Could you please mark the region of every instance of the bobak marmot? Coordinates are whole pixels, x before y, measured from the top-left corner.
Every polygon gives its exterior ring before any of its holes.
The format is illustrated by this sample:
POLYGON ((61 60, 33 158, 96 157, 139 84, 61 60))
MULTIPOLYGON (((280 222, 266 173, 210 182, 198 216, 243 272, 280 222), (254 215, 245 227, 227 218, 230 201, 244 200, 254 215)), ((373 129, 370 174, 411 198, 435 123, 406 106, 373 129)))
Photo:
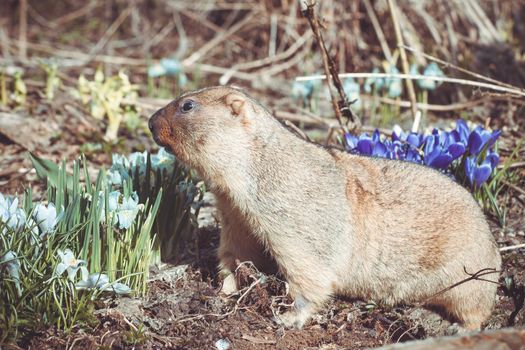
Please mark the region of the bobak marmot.
MULTIPOLYGON (((469 192, 438 171, 413 163, 360 156, 327 149, 300 139, 282 126, 267 109, 239 89, 230 87, 211 87, 183 95, 155 113, 149 122, 155 141, 169 150, 180 160, 197 171, 216 197, 222 226, 218 252, 221 272, 229 274, 224 283, 232 283, 236 261, 251 261, 260 269, 268 271, 274 266, 286 277, 295 308, 278 319, 286 326, 302 327, 311 315, 332 295, 343 295, 377 301, 387 305, 420 301, 434 295, 427 303, 441 307, 469 329, 478 329, 490 315, 494 304, 497 285, 488 281, 471 280, 436 296, 434 294, 470 276, 466 272, 473 273, 486 268, 500 269, 501 257, 482 211, 469 192)), ((484 278, 497 282, 497 273, 484 278)))

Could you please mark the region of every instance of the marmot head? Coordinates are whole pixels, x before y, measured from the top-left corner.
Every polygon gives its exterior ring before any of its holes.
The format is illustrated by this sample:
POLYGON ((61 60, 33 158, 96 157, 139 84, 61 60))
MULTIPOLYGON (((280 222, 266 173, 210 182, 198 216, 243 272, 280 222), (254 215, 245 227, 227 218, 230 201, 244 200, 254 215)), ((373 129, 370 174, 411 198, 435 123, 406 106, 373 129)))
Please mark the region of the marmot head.
POLYGON ((155 113, 149 120, 149 127, 153 135, 155 142, 164 147, 184 163, 194 168, 205 178, 215 178, 219 175, 225 175, 224 166, 241 167, 247 163, 254 136, 258 134, 256 130, 256 119, 263 115, 267 115, 266 111, 247 95, 239 89, 221 86, 208 88, 184 94, 155 113))

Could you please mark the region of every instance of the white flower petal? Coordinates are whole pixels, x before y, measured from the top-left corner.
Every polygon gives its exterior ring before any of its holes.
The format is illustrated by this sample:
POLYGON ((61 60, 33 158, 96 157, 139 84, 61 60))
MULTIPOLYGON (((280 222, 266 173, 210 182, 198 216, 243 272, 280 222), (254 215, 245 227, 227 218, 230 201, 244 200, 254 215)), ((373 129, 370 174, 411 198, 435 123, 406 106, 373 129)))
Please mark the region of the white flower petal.
POLYGON ((83 281, 87 280, 89 275, 89 273, 86 267, 84 266, 83 265, 80 269, 81 273, 81 277, 83 281))
POLYGON ((57 264, 55 271, 55 272, 57 276, 61 276, 68 267, 68 265, 64 263, 60 262, 62 263, 57 264))

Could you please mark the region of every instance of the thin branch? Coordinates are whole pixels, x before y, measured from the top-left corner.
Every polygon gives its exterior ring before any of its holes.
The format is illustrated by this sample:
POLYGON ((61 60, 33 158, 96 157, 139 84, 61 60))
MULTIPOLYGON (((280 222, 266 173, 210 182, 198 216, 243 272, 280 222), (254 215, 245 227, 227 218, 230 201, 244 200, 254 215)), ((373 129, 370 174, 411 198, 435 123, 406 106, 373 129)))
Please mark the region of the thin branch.
POLYGON ((117 18, 108 28, 104 34, 90 51, 89 54, 90 58, 89 61, 96 56, 99 51, 106 45, 109 40, 131 13, 134 6, 130 5, 122 12, 120 14, 117 18))
POLYGON ((294 124, 288 120, 284 120, 283 122, 285 126, 286 126, 293 130, 298 136, 311 143, 313 143, 313 142, 307 134, 302 130, 294 124))
POLYGON ((516 244, 518 245, 514 245, 500 248, 499 251, 502 252, 508 251, 515 250, 523 248, 525 248, 525 244, 516 244))
POLYGON ((509 182, 503 180, 502 182, 507 186, 518 192, 523 195, 525 195, 525 190, 509 182))
POLYGON ((239 30, 245 25, 251 22, 258 11, 253 11, 244 17, 244 19, 238 22, 232 26, 227 30, 217 35, 211 40, 209 41, 182 62, 186 67, 193 64, 200 60, 204 55, 219 44, 227 39, 232 35, 239 30))
POLYGON ((369 0, 363 0, 364 5, 373 27, 375 31, 386 59, 388 62, 392 62, 392 54, 387 42, 380 24, 376 14, 375 13, 374 9, 369 0))
MULTIPOLYGON (((410 70, 406 53, 405 49, 403 48, 404 44, 399 22, 397 15, 398 7, 394 0, 388 0, 388 2, 395 31, 395 34, 398 47, 400 51, 402 66, 404 74, 409 74, 410 70)), ((414 86, 412 80, 405 80, 409 98, 411 102, 411 110, 413 119, 416 120, 417 114, 417 101, 415 93, 414 86)), ((388 63, 393 64, 393 61, 388 63)))
POLYGON ((525 167, 525 161, 521 161, 523 162, 516 162, 507 167, 506 165, 502 164, 498 165, 498 169, 504 169, 506 167, 510 169, 521 168, 521 167, 525 167))
POLYGON ((443 289, 432 295, 415 304, 418 305, 423 305, 432 299, 443 294, 448 291, 460 285, 473 280, 477 280, 500 285, 500 283, 495 281, 489 280, 482 278, 484 276, 497 273, 501 273, 502 272, 493 268, 485 268, 480 270, 475 273, 471 274, 472 273, 467 272, 466 267, 464 267, 464 271, 469 277, 462 280, 448 287, 443 289))
MULTIPOLYGON (((455 83, 464 85, 480 87, 490 89, 496 91, 509 93, 521 96, 525 96, 525 91, 519 90, 516 88, 510 88, 503 86, 470 80, 464 79, 446 77, 428 76, 416 74, 403 74, 381 73, 346 73, 338 75, 343 78, 349 77, 356 78, 395 78, 415 80, 425 80, 425 79, 434 81, 450 83, 455 83)), ((326 75, 314 75, 312 76, 304 76, 295 78, 297 81, 320 80, 326 79, 326 75)))
POLYGON ((76 10, 56 19, 49 23, 54 27, 56 27, 65 25, 66 23, 71 21, 77 18, 82 17, 86 15, 101 4, 100 2, 91 0, 89 3, 82 7, 76 10))
POLYGON ((302 14, 307 19, 314 34, 317 42, 320 48, 323 61, 323 67, 326 75, 331 77, 328 81, 328 87, 330 92, 332 105, 337 119, 342 129, 346 132, 348 130, 342 121, 343 111, 352 124, 350 129, 354 132, 359 129, 361 125, 360 121, 350 108, 350 104, 343 88, 333 60, 329 55, 321 33, 319 21, 314 11, 315 3, 311 3, 306 5, 306 9, 302 10, 302 14), (334 85, 338 92, 340 97, 338 102, 330 86, 330 82, 334 85))
POLYGON ((434 56, 424 53, 413 48, 405 45, 402 47, 413 53, 421 55, 429 60, 434 61, 442 65, 446 68, 451 68, 466 74, 473 77, 478 78, 485 81, 493 83, 500 86, 504 86, 513 89, 520 90, 525 92, 525 90, 519 87, 514 86, 480 74, 476 73, 453 64, 440 59, 434 56))
POLYGON ((27 59, 27 0, 20 0, 19 15, 19 44, 20 42, 19 49, 19 57, 22 62, 25 62, 27 59))
POLYGON ((297 40, 288 48, 284 51, 277 54, 271 57, 267 57, 260 59, 252 61, 239 63, 234 65, 224 74, 220 77, 219 81, 221 85, 227 84, 233 74, 238 71, 258 68, 263 66, 272 65, 279 61, 288 59, 288 58, 293 56, 300 48, 304 47, 304 45, 310 38, 312 34, 309 32, 307 32, 297 40))

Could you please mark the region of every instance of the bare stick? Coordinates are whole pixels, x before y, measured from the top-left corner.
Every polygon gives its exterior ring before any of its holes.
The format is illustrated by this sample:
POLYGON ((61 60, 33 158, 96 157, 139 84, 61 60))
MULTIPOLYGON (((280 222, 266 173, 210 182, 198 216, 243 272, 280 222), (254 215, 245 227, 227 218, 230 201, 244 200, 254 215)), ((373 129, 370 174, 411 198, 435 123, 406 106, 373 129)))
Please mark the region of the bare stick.
POLYGON ((500 283, 482 278, 484 276, 496 273, 502 272, 493 268, 485 268, 480 270, 473 274, 468 272, 464 266, 464 271, 469 277, 462 280, 450 286, 439 291, 431 296, 426 298, 420 302, 416 303, 417 306, 423 305, 432 299, 443 294, 448 291, 460 285, 472 280, 478 280, 496 284, 500 285, 500 283))
POLYGON ((75 19, 86 15, 92 10, 99 6, 100 6, 101 3, 97 1, 89 1, 86 5, 76 10, 56 19, 50 23, 53 27, 57 27, 65 24, 75 19))
POLYGON ((277 29, 277 18, 276 14, 272 14, 270 18, 270 30, 269 49, 268 56, 271 57, 275 56, 276 52, 277 29))
POLYGON ((493 83, 497 85, 503 86, 518 90, 525 91, 525 90, 519 87, 496 80, 491 78, 471 71, 463 68, 456 65, 440 59, 436 57, 422 52, 408 46, 404 45, 403 47, 407 50, 420 55, 432 61, 442 64, 445 68, 449 67, 466 74, 473 77, 478 78, 485 81, 493 83))
POLYGON ((321 55, 323 60, 323 65, 326 76, 330 76, 331 78, 328 82, 328 87, 330 92, 332 105, 337 119, 342 129, 346 132, 347 129, 342 119, 343 115, 342 112, 345 112, 345 116, 349 119, 352 124, 350 129, 354 132, 360 128, 361 124, 359 119, 354 114, 350 108, 350 104, 342 87, 342 84, 336 69, 334 61, 328 54, 322 35, 318 19, 314 12, 315 3, 306 4, 306 9, 302 11, 303 16, 307 18, 321 51, 321 55), (333 83, 339 94, 340 98, 339 103, 330 87, 330 83, 333 83))
MULTIPOLYGON (((511 169, 525 167, 525 162, 515 162, 507 167, 507 168, 511 169)), ((498 169, 502 169, 506 167, 505 165, 504 164, 500 164, 499 166, 498 164, 498 169)))
MULTIPOLYGON (((397 78, 413 80, 422 80, 426 79, 436 81, 450 83, 454 83, 471 86, 482 87, 496 91, 509 93, 521 96, 525 96, 525 92, 516 88, 510 88, 503 86, 470 80, 446 77, 427 76, 416 74, 404 74, 382 73, 345 73, 338 75, 342 78, 348 77, 359 78, 397 78)), ((326 79, 326 75, 317 75, 315 76, 305 76, 296 78, 297 81, 320 80, 326 79)))
POLYGON ((20 0, 19 17, 19 56, 22 62, 27 61, 27 0, 20 0))
POLYGON ((90 51, 89 55, 91 58, 97 55, 97 54, 107 43, 111 37, 118 29, 121 25, 132 12, 133 6, 128 6, 117 18, 110 26, 96 44, 90 51))
MULTIPOLYGON (((404 74, 409 74, 410 68, 408 62, 407 56, 404 47, 403 37, 401 31, 400 26, 397 15, 397 5, 394 0, 388 0, 388 2, 394 27, 397 44, 400 51, 402 66, 404 74)), ((405 81, 410 101, 411 101, 411 110, 413 119, 415 120, 417 116, 417 102, 414 88, 413 83, 410 79, 405 81)), ((391 64, 393 62, 388 62, 391 64)))
POLYGON ((524 248, 525 248, 525 244, 516 244, 518 245, 509 246, 500 248, 499 251, 501 252, 513 250, 524 248))
POLYGON ((383 32, 376 15, 374 9, 369 0, 363 0, 364 5, 373 27, 375 31, 386 59, 388 62, 392 62, 392 54, 389 47, 387 43, 383 32))
POLYGON ((525 195, 525 190, 509 182, 503 180, 502 182, 507 186, 518 192, 523 195, 525 195))
POLYGON ((258 11, 253 11, 243 19, 232 26, 227 30, 219 34, 205 44, 199 49, 190 56, 183 61, 183 64, 186 66, 192 65, 198 61, 209 51, 220 43, 227 39, 245 25, 251 22, 258 11))
POLYGON ((288 120, 285 120, 283 121, 284 125, 285 125, 294 131, 298 136, 311 143, 313 143, 312 141, 307 134, 294 124, 288 120))
POLYGON ((219 81, 222 86, 228 83, 234 73, 241 70, 245 70, 252 69, 274 64, 279 61, 287 59, 295 54, 300 48, 304 47, 304 45, 310 38, 312 34, 309 32, 306 33, 292 44, 289 48, 284 51, 274 55, 271 57, 267 57, 249 62, 245 62, 233 65, 227 72, 220 77, 219 81))

